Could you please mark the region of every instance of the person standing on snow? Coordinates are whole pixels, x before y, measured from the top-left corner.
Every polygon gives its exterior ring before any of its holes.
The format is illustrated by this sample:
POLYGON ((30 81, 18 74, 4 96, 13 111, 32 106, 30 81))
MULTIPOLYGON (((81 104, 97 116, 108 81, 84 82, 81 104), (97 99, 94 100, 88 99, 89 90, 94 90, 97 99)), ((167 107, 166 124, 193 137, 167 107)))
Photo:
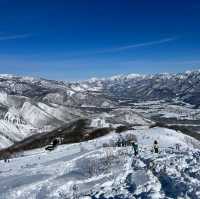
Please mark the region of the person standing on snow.
POLYGON ((154 141, 153 149, 154 147, 154 152, 157 153, 159 153, 159 146, 157 140, 154 141))
POLYGON ((126 141, 124 137, 122 137, 122 147, 126 147, 126 141))
POLYGON ((121 134, 119 134, 118 141, 119 147, 122 147, 123 145, 123 138, 121 134))
POLYGON ((180 144, 178 142, 176 145, 176 150, 179 151, 180 151, 180 144))
POLYGON ((138 144, 134 142, 133 141, 132 146, 134 150, 134 155, 137 156, 138 154, 138 144))

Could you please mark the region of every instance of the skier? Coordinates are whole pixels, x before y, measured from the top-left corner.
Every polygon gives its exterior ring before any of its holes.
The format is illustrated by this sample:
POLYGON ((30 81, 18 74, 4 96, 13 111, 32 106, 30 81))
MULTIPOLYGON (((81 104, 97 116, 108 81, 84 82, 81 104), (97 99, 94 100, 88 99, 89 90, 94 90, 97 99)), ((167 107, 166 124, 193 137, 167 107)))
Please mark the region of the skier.
POLYGON ((154 147, 154 152, 157 153, 159 153, 159 146, 157 140, 154 141, 153 149, 154 147))
POLYGON ((132 142, 132 146, 134 150, 134 155, 137 156, 138 154, 138 144, 134 142, 132 142))

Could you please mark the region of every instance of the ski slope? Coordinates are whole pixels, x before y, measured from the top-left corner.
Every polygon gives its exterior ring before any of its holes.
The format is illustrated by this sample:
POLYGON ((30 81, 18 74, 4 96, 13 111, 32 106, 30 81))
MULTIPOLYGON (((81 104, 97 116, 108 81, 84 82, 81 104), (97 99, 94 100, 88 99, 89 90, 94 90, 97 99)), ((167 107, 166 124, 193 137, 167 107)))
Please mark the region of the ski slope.
POLYGON ((126 198, 130 199, 135 198, 150 198, 154 199, 161 198, 200 198, 200 159, 199 142, 187 136, 173 130, 162 128, 142 129, 127 131, 121 135, 125 137, 129 134, 134 134, 137 138, 140 152, 138 157, 133 157, 133 152, 131 147, 102 147, 105 143, 109 144, 118 139, 119 135, 114 132, 100 138, 86 142, 74 144, 58 146, 54 151, 48 152, 43 149, 39 149, 25 152, 12 159, 7 163, 0 161, 0 198, 3 199, 63 199, 70 198, 95 199, 126 198), (151 152, 153 142, 156 138, 159 141, 161 153, 156 155, 151 152), (182 146, 180 151, 173 149, 178 142, 182 146))

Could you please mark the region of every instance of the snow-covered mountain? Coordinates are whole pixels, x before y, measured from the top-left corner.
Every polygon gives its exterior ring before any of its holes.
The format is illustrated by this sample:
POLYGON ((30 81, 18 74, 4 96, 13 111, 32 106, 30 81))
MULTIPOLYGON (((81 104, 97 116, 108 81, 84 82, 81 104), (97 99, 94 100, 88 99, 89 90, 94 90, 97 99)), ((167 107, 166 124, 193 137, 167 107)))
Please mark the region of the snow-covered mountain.
POLYGON ((141 75, 137 74, 121 75, 101 79, 93 78, 89 80, 78 82, 67 82, 43 79, 41 78, 21 77, 9 75, 0 75, 0 83, 1 93, 6 93, 10 95, 22 96, 32 98, 35 100, 43 101, 53 103, 69 105, 81 105, 82 103, 95 106, 97 105, 101 106, 103 96, 99 94, 109 95, 120 98, 131 98, 141 100, 156 100, 178 98, 193 104, 199 104, 197 97, 199 92, 200 76, 200 71, 188 71, 184 73, 174 74, 169 74, 141 75), (97 100, 92 104, 91 104, 94 99, 90 96, 95 93, 98 95, 99 100, 97 100))
POLYGON ((60 81, 44 80, 46 79, 27 77, 21 77, 10 75, 0 75, 0 148, 4 148, 33 134, 52 130, 69 122, 78 118, 87 117, 88 113, 80 108, 89 106, 94 107, 102 107, 106 108, 115 105, 112 101, 106 98, 100 93, 88 92, 87 88, 78 83, 67 83, 60 81))
POLYGON ((96 79, 95 78, 91 80, 86 82, 89 87, 100 87, 101 85, 102 90, 113 97, 118 98, 128 98, 137 101, 160 100, 164 99, 167 100, 173 99, 175 98, 192 104, 199 105, 200 103, 199 96, 200 90, 200 70, 196 71, 188 71, 184 73, 172 74, 165 73, 161 74, 149 75, 141 75, 137 74, 121 75, 115 76, 110 78, 96 79))
POLYGON ((39 78, 23 77, 8 75, 0 75, 0 148, 6 148, 0 150, 0 159, 11 158, 9 163, 0 160, 0 199, 25 199, 29 198, 38 199, 69 199, 73 198, 86 199, 164 199, 179 198, 196 199, 200 198, 200 169, 200 115, 199 102, 200 71, 194 71, 179 74, 137 75, 138 74, 122 75, 100 79, 95 78, 80 82, 68 82, 47 80, 39 78), (51 143, 54 138, 59 136, 63 143, 50 152, 45 150, 45 146, 51 143), (139 156, 134 157, 133 149, 130 145, 131 141, 137 141, 139 145, 139 156), (159 141, 159 154, 152 153, 153 140, 159 141), (126 140, 127 146, 122 147, 121 142, 126 140))
POLYGON ((43 78, 21 77, 13 75, 0 75, 0 148, 6 147, 33 134, 52 130, 61 126, 73 120, 80 118, 101 119, 106 120, 115 124, 136 124, 139 116, 143 117, 141 112, 134 111, 130 112, 131 107, 130 104, 136 102, 145 102, 155 100, 161 101, 162 100, 167 101, 174 100, 195 105, 197 108, 200 104, 200 71, 188 71, 184 73, 173 74, 139 75, 140 74, 119 75, 108 78, 104 78, 100 79, 94 78, 85 81, 77 82, 69 82, 41 79, 43 78), (113 116, 105 119, 97 114, 105 114, 105 112, 113 116), (116 108, 123 110, 120 114, 119 111, 115 111, 116 108))

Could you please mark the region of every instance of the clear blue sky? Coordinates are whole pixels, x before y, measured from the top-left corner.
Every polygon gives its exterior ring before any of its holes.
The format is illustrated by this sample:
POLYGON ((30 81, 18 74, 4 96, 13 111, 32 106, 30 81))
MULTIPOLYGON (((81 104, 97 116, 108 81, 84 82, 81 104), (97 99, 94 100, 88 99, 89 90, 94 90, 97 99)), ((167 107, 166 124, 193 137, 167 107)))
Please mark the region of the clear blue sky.
POLYGON ((170 0, 166 1, 156 0, 58 0, 0 0, 0 73, 8 73, 21 75, 38 76, 53 79, 73 80, 108 76, 118 74, 139 73, 178 72, 200 68, 200 0, 170 0))

